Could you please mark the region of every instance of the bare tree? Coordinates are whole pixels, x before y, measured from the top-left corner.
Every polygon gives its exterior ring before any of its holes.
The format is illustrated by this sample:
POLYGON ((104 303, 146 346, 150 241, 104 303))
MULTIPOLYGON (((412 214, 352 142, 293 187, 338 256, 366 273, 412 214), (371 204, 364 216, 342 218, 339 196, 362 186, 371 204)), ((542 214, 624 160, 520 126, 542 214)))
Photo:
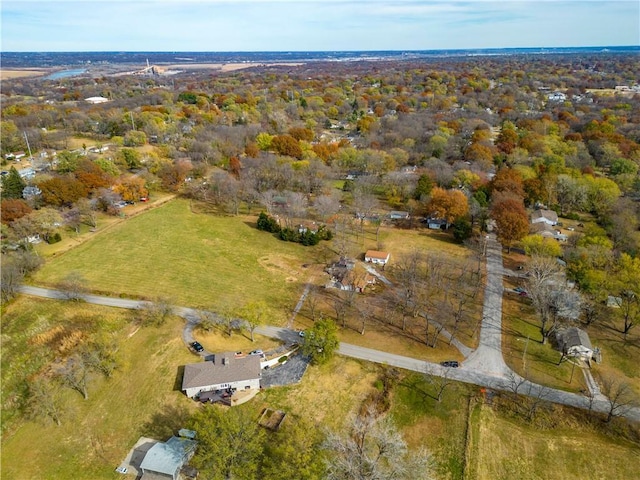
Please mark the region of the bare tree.
POLYGON ((374 409, 370 408, 362 415, 353 417, 348 428, 347 432, 341 434, 332 432, 328 434, 324 447, 331 453, 328 462, 328 478, 332 480, 377 480, 428 479, 432 478, 429 455, 424 451, 420 451, 414 454, 410 453, 405 442, 390 417, 379 415, 374 409))
POLYGON ((59 370, 58 374, 63 383, 70 388, 82 394, 83 398, 86 400, 89 398, 88 391, 89 367, 81 354, 73 354, 59 370))
POLYGON ((154 301, 145 303, 140 310, 140 319, 143 325, 162 326, 169 317, 174 311, 173 307, 168 299, 164 297, 159 297, 154 301))
POLYGON ((427 383, 434 387, 435 393, 433 397, 436 401, 440 403, 442 401, 444 393, 447 388, 455 382, 449 378, 450 369, 445 368, 441 376, 435 375, 430 375, 427 373, 424 377, 427 383))
POLYGON ((374 314, 373 307, 370 302, 366 302, 358 308, 358 313, 361 323, 360 334, 363 335, 365 334, 365 329, 367 324, 373 317, 374 314))
POLYGON ((336 214, 340 209, 340 203, 337 197, 333 195, 319 195, 312 204, 320 218, 325 219, 331 216, 336 214))
POLYGON ((29 399, 27 412, 30 417, 48 418, 52 420, 57 426, 61 426, 62 406, 59 395, 59 385, 52 379, 44 377, 38 377, 29 383, 29 399))
POLYGON ((306 299, 307 310, 312 321, 316 321, 316 316, 318 312, 319 302, 319 294, 314 286, 310 285, 310 289, 306 299))
POLYGON ((114 339, 96 341, 83 345, 79 353, 87 367, 94 371, 98 372, 108 378, 112 376, 113 372, 118 368, 119 364, 116 354, 118 349, 117 344, 114 339))
POLYGON ((360 220, 360 231, 362 232, 364 228, 364 222, 365 218, 370 217, 378 206, 378 200, 372 193, 358 188, 353 193, 353 207, 357 216, 360 220))
POLYGON ((336 295, 333 300, 333 306, 336 316, 336 322, 342 323, 342 327, 345 328, 346 326, 346 319, 349 308, 348 302, 343 299, 340 295, 336 295))
POLYGON ((556 325, 557 317, 554 310, 556 306, 556 293, 560 287, 554 283, 554 279, 561 270, 556 258, 538 255, 533 255, 529 265, 529 270, 530 274, 526 282, 528 295, 531 299, 533 305, 539 316, 541 324, 540 328, 542 336, 542 341, 545 345, 551 333, 555 329, 556 325))
POLYGON ((3 304, 16 296, 24 278, 24 274, 20 270, 18 266, 13 262, 3 262, 2 268, 0 271, 0 290, 3 304))
POLYGON ((526 379, 517 375, 515 372, 511 371, 507 374, 507 389, 512 392, 514 401, 515 399, 516 401, 520 392, 520 388, 526 383, 526 379))
POLYGON ((60 282, 57 285, 58 290, 60 290, 65 299, 73 301, 80 301, 88 290, 87 286, 87 281, 81 273, 76 271, 72 271, 60 282))
POLYGON ((629 384, 623 381, 610 377, 606 377, 601 380, 601 391, 607 398, 608 409, 606 422, 610 422, 615 417, 622 416, 637 404, 637 403, 632 390, 629 384))
POLYGON ((333 246, 340 257, 346 257, 344 258, 352 257, 355 249, 351 238, 354 234, 354 227, 351 220, 345 216, 341 216, 334 224, 334 231, 333 246))
POLYGON ((542 386, 538 386, 537 385, 535 389, 533 384, 528 384, 529 387, 528 392, 527 401, 524 405, 526 406, 526 417, 528 421, 532 421, 535 417, 540 407, 546 404, 549 393, 549 388, 542 386))

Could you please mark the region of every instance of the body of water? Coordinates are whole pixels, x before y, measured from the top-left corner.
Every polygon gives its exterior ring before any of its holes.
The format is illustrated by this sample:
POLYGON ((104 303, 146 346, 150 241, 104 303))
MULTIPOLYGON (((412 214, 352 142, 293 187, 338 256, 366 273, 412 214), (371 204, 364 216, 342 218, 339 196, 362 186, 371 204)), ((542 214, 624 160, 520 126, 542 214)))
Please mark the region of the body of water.
POLYGON ((45 80, 56 80, 75 76, 80 75, 86 72, 86 69, 73 69, 69 70, 64 70, 56 72, 44 77, 45 80))

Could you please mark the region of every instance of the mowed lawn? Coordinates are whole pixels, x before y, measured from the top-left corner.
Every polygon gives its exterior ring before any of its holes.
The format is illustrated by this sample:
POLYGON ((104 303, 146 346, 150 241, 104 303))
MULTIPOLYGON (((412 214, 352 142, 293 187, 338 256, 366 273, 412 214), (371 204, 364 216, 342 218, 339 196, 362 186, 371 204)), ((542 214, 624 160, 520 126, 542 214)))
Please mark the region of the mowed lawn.
POLYGON ((468 473, 469 477, 480 480, 509 479, 535 480, 542 479, 548 480, 574 478, 609 480, 640 478, 639 447, 630 443, 608 437, 584 426, 575 425, 549 430, 541 429, 512 421, 502 417, 488 407, 482 406, 478 415, 472 442, 475 453, 471 459, 468 473))
MULTIPOLYGON (((284 312, 293 308, 302 290, 307 273, 302 264, 314 262, 314 256, 321 247, 307 247, 278 240, 273 235, 256 230, 252 218, 238 217, 223 217, 193 213, 187 200, 175 200, 116 226, 71 250, 50 260, 35 276, 34 283, 53 286, 71 272, 76 271, 83 275, 90 290, 100 293, 150 299, 165 297, 175 304, 219 310, 227 308, 232 311, 253 300, 263 299, 275 310, 284 312)), ((276 323, 282 319, 272 319, 268 323, 276 323)))

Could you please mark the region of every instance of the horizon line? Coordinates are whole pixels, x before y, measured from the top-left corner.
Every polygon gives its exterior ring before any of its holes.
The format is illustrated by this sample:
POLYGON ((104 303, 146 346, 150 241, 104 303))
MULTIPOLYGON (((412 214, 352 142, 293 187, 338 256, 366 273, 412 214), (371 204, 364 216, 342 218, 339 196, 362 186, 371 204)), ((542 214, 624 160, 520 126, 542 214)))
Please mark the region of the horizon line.
POLYGON ((0 51, 0 54, 29 53, 50 53, 54 54, 59 53, 217 53, 221 54, 226 53, 325 53, 329 52, 342 53, 356 53, 377 52, 394 53, 440 51, 438 52, 451 51, 505 50, 538 50, 573 49, 619 48, 640 49, 640 45, 582 45, 580 46, 570 45, 568 46, 528 46, 506 47, 481 47, 459 48, 433 48, 411 49, 380 49, 340 50, 336 49, 322 50, 321 49, 313 50, 117 50, 31 50, 26 50, 0 51))

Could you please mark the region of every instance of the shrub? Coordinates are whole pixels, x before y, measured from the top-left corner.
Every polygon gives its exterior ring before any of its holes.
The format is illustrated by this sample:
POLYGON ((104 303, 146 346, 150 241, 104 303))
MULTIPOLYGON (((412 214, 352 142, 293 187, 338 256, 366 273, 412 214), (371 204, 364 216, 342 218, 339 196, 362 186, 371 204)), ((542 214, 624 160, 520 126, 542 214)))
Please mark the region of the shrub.
POLYGON ((257 227, 259 230, 266 231, 272 233, 280 233, 280 227, 277 221, 272 217, 263 212, 262 211, 259 215, 257 223, 257 227))
POLYGON ((56 232, 48 237, 47 241, 50 245, 51 244, 57 243, 61 241, 61 237, 60 233, 56 232))

